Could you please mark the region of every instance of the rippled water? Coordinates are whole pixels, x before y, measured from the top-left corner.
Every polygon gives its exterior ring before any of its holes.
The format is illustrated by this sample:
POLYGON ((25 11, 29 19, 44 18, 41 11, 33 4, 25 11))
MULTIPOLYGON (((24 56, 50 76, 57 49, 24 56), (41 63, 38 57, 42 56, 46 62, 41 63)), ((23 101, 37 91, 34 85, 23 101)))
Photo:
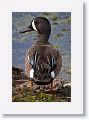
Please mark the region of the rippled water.
POLYGON ((19 67, 23 69, 24 69, 24 63, 25 55, 28 49, 34 42, 37 35, 37 33, 35 32, 31 32, 29 35, 28 33, 24 34, 20 34, 19 31, 20 30, 27 27, 30 23, 32 19, 38 16, 43 16, 48 18, 51 24, 52 29, 49 41, 62 53, 62 62, 63 66, 61 70, 60 75, 63 79, 67 80, 71 80, 71 13, 69 12, 50 13, 37 12, 13 12, 12 15, 12 53, 13 53, 12 57, 13 57, 12 61, 12 65, 15 67, 19 67))

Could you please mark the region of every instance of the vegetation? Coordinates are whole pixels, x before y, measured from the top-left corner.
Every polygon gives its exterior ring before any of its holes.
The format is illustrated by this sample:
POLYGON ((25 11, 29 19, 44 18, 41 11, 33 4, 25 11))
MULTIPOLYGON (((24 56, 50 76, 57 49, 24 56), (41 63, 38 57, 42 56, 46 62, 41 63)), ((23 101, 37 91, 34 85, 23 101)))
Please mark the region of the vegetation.
POLYGON ((51 20, 56 21, 58 19, 56 15, 52 15, 51 18, 51 20))
POLYGON ((54 45, 54 48, 58 48, 57 49, 61 47, 58 45, 54 45))
POLYGON ((59 40, 61 39, 59 38, 63 36, 63 34, 62 33, 58 33, 54 36, 53 37, 54 39, 59 40))
POLYGON ((71 87, 70 86, 64 87, 62 85, 62 88, 54 91, 51 93, 50 91, 46 92, 48 91, 43 91, 39 90, 38 92, 35 91, 31 92, 26 88, 21 89, 19 88, 13 91, 12 101, 15 102, 70 102, 71 100, 71 87))

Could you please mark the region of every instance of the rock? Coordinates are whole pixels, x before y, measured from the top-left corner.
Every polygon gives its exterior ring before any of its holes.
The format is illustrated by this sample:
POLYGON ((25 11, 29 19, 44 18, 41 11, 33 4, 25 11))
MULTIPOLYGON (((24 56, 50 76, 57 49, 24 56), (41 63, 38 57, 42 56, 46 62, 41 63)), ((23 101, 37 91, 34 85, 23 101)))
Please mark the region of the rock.
POLYGON ((65 83, 63 86, 63 87, 70 86, 71 86, 71 83, 65 83))

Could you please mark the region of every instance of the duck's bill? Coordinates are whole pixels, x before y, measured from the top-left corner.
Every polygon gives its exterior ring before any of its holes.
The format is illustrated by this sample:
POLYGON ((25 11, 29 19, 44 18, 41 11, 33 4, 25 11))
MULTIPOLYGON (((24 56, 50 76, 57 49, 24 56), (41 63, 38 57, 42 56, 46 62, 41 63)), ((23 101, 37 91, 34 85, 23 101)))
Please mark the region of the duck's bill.
POLYGON ((33 28, 28 26, 28 27, 19 31, 19 33, 24 33, 33 31, 33 28))

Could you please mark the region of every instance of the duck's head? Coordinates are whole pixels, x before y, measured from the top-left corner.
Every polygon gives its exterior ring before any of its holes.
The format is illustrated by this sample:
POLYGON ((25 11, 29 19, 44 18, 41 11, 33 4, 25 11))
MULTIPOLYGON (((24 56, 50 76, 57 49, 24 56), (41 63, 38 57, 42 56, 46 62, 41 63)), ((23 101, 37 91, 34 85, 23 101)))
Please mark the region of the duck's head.
POLYGON ((44 17, 36 17, 36 18, 32 20, 30 25, 26 28, 20 31, 20 33, 24 33, 33 31, 37 31, 39 35, 39 40, 44 41, 48 41, 51 31, 51 27, 50 23, 48 19, 44 17))

